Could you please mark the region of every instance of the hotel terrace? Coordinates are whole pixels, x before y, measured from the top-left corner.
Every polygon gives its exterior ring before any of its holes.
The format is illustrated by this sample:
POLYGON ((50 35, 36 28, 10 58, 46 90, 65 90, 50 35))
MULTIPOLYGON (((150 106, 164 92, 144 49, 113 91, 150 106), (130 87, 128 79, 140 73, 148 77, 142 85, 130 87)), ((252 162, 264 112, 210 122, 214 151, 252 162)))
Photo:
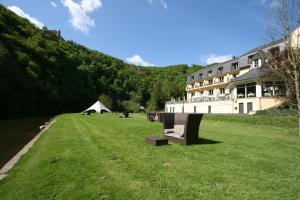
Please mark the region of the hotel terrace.
MULTIPOLYGON (((264 65, 266 61, 265 55, 270 51, 283 51, 286 46, 286 40, 282 39, 251 50, 239 57, 234 57, 230 60, 222 63, 215 64, 200 70, 192 74, 187 77, 186 86, 187 97, 182 100, 178 99, 173 99, 166 103, 165 110, 167 112, 205 113, 215 113, 248 114, 253 114, 257 111, 267 109, 281 104, 285 99, 285 87, 283 83, 271 77, 271 73, 265 70, 264 65)), ((300 32, 298 27, 295 31, 300 32)), ((300 37, 298 33, 296 37, 300 37)))

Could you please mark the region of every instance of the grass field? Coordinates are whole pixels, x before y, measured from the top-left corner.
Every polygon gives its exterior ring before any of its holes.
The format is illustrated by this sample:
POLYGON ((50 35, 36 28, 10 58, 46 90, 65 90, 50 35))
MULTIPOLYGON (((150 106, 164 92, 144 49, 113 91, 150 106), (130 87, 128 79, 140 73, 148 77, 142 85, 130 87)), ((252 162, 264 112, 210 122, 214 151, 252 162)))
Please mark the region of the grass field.
POLYGON ((144 137, 148 135, 161 135, 162 127, 161 123, 153 123, 146 121, 145 115, 135 115, 127 120, 112 114, 84 116, 77 114, 67 114, 57 117, 54 126, 44 134, 34 146, 17 164, 6 178, 0 182, 0 199, 6 200, 31 199, 140 199, 300 199, 300 140, 297 136, 297 122, 295 118, 249 117, 210 116, 204 118, 200 130, 201 137, 206 139, 203 144, 188 146, 183 146, 175 144, 159 147, 148 146, 144 141, 144 137))

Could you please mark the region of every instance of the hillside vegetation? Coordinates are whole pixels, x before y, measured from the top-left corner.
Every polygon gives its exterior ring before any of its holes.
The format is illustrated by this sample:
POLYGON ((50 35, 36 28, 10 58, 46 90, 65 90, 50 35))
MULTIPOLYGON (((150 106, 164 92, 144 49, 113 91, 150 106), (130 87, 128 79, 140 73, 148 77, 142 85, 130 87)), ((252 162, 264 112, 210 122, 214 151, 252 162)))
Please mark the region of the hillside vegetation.
POLYGON ((38 29, 27 20, 20 17, 0 5, 0 91, 1 95, 0 102, 0 117, 30 116, 44 114, 54 114, 66 112, 77 112, 82 110, 98 99, 100 95, 107 105, 108 103, 112 110, 121 110, 125 108, 135 110, 144 105, 150 109, 158 110, 163 109, 165 101, 170 99, 170 97, 178 97, 183 96, 184 92, 186 75, 201 68, 201 66, 194 66, 190 68, 186 65, 180 65, 165 67, 143 67, 126 64, 121 60, 87 48, 72 41, 67 41, 62 38, 59 31, 47 30, 48 28, 38 29))

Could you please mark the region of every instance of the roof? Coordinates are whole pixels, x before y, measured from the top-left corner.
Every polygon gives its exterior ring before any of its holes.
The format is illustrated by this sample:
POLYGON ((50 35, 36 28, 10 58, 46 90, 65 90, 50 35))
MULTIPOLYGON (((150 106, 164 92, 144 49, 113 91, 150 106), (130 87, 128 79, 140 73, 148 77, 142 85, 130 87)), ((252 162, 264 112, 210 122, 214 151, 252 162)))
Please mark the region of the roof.
POLYGON ((247 83, 247 82, 260 80, 261 81, 271 81, 278 80, 279 77, 267 68, 265 67, 261 67, 257 68, 254 68, 252 69, 248 72, 240 76, 239 76, 232 80, 231 81, 228 85, 228 87, 232 87, 239 84, 243 83, 247 83))
POLYGON ((284 38, 267 44, 265 44, 259 47, 252 49, 246 53, 238 57, 234 57, 233 59, 220 63, 216 64, 213 65, 197 71, 187 77, 187 83, 190 84, 197 80, 204 79, 208 77, 208 71, 212 70, 212 75, 210 76, 214 77, 217 73, 217 69, 220 67, 223 67, 223 72, 226 73, 231 71, 232 63, 234 63, 238 62, 238 68, 248 66, 250 65, 249 60, 249 56, 253 57, 250 59, 254 59, 258 57, 263 57, 266 50, 270 47, 277 45, 282 49, 285 47, 284 43, 286 40, 286 38, 284 38), (200 78, 199 74, 203 74, 202 78, 200 78), (194 79, 192 79, 192 76, 194 76, 194 79))
POLYGON ((260 50, 276 45, 281 43, 287 40, 285 39, 287 38, 283 38, 279 40, 278 40, 268 43, 256 48, 254 48, 242 55, 240 56, 242 56, 254 53, 260 50))
POLYGON ((263 76, 264 73, 263 72, 261 69, 262 68, 256 68, 252 69, 248 72, 240 76, 239 76, 232 80, 230 81, 233 82, 244 81, 246 80, 255 79, 263 76))
POLYGON ((208 72, 211 71, 212 71, 212 77, 216 75, 219 67, 220 68, 223 67, 223 72, 225 73, 231 71, 232 63, 234 63, 238 62, 239 59, 235 57, 230 60, 226 61, 222 63, 215 64, 205 68, 197 71, 188 76, 187 80, 188 82, 192 82, 194 81, 190 78, 193 76, 194 76, 194 80, 201 79, 200 76, 200 74, 204 74, 202 76, 202 78, 207 78, 208 76, 208 72))

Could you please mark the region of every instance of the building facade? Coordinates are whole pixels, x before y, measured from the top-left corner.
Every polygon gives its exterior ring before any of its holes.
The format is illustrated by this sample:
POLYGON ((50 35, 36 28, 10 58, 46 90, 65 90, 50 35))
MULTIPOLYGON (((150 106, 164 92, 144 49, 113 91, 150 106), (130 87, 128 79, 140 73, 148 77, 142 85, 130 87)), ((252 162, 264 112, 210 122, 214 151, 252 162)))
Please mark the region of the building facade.
MULTIPOLYGON (((284 38, 280 40, 276 41, 251 50, 244 54, 238 57, 234 57, 230 60, 222 63, 215 64, 200 70, 188 76, 186 83, 186 92, 187 96, 183 99, 173 99, 165 104, 165 112, 207 113, 238 114, 253 114, 260 110, 264 110, 282 104, 285 100, 285 88, 284 83, 273 77, 263 66, 267 63, 266 56, 269 51, 283 51, 286 47, 287 42, 284 38)), ((297 32, 297 39, 299 39, 299 28, 294 31, 297 32)))

